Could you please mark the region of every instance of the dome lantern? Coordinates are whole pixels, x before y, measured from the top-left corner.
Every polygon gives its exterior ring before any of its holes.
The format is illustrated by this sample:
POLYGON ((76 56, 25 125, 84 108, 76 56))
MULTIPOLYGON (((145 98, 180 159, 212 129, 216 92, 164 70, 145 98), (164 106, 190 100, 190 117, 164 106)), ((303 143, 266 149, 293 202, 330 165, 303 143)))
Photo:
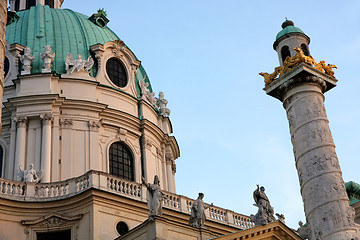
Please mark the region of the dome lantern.
POLYGON ((286 19, 282 24, 282 30, 276 35, 276 39, 273 45, 274 50, 277 51, 279 59, 280 64, 282 67, 284 62, 287 56, 291 57, 295 56, 296 52, 295 53, 294 48, 300 48, 306 56, 310 55, 309 47, 308 46, 310 42, 310 38, 299 28, 294 26, 294 23, 290 20, 286 19))
POLYGON ((10 0, 10 11, 15 12, 30 9, 30 7, 40 5, 47 5, 51 8, 60 9, 62 4, 64 0, 10 0))

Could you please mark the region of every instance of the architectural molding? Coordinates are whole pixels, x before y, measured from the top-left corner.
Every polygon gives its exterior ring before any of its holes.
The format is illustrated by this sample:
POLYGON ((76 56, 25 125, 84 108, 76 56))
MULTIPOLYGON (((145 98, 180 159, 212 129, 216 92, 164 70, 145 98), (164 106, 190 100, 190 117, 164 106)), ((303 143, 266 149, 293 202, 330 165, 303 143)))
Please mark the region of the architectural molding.
POLYGON ((71 216, 54 212, 45 215, 39 218, 31 220, 22 220, 20 223, 26 227, 24 231, 26 235, 26 240, 36 240, 36 234, 43 232, 54 232, 58 231, 71 230, 72 239, 78 240, 79 222, 83 216, 82 214, 71 216))
POLYGON ((52 113, 45 113, 47 114, 42 114, 39 116, 42 121, 43 124, 46 125, 51 125, 52 121, 53 123, 53 118, 52 113))
POLYGON ((101 126, 101 121, 99 121, 89 120, 88 122, 88 126, 91 131, 98 131, 101 126))

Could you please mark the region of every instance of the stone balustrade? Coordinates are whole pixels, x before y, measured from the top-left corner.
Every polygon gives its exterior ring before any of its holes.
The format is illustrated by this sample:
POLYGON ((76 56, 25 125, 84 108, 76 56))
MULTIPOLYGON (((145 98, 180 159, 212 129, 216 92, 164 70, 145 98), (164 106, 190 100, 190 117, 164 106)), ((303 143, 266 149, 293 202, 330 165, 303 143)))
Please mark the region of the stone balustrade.
MULTIPOLYGON (((144 184, 129 181, 113 176, 106 173, 92 170, 79 177, 57 182, 49 183, 27 183, 3 179, 0 178, 0 198, 11 199, 30 202, 47 201, 51 201, 63 199, 79 194, 91 188, 109 192, 143 202, 146 202, 146 193, 147 189, 144 184)), ((232 211, 211 205, 205 212, 207 219, 213 221, 241 229, 253 228, 254 224, 248 216, 236 213, 232 211)), ((164 191, 165 196, 163 204, 164 208, 169 209, 187 214, 191 214, 191 206, 195 200, 184 196, 164 191)))

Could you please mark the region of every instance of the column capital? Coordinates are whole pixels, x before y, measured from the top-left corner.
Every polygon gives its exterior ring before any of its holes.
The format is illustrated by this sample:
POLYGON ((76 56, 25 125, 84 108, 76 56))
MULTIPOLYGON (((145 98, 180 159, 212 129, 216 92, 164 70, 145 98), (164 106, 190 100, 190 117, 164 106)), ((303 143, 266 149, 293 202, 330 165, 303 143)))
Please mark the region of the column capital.
POLYGON ((28 123, 28 120, 26 116, 15 116, 14 118, 13 116, 13 120, 16 124, 17 123, 19 128, 21 127, 26 128, 28 123))
POLYGON ((335 87, 338 80, 337 79, 322 72, 305 63, 301 63, 301 64, 297 66, 287 73, 277 79, 268 85, 263 89, 267 94, 280 100, 280 101, 284 101, 283 97, 286 92, 295 86, 301 83, 309 83, 318 84, 321 88, 323 93, 324 93, 334 87, 335 87))
POLYGON ((63 127, 71 127, 69 126, 73 125, 73 119, 59 119, 59 124, 63 127))
POLYGON ((98 130, 101 126, 101 122, 99 121, 90 121, 92 120, 88 121, 88 126, 90 130, 94 131, 98 131, 98 130))
POLYGON ((50 113, 45 113, 47 114, 42 114, 39 116, 42 121, 43 124, 46 125, 51 125, 51 124, 53 120, 52 114, 50 113))

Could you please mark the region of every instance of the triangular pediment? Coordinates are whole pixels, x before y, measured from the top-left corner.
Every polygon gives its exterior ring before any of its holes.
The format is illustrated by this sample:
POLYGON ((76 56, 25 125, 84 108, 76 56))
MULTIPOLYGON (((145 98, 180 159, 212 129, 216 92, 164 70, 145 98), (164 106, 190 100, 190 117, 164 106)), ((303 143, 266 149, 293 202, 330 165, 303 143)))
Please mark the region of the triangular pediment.
POLYGON ((280 221, 276 221, 263 226, 255 227, 248 229, 221 236, 213 239, 220 240, 242 240, 246 239, 251 240, 272 240, 276 239, 279 240, 301 240, 301 237, 293 230, 288 227, 280 221))
POLYGON ((69 223, 80 220, 81 219, 83 215, 81 214, 73 216, 62 214, 55 212, 51 212, 39 218, 31 220, 23 220, 20 222, 24 225, 33 226, 40 226, 55 227, 68 224, 69 223))

